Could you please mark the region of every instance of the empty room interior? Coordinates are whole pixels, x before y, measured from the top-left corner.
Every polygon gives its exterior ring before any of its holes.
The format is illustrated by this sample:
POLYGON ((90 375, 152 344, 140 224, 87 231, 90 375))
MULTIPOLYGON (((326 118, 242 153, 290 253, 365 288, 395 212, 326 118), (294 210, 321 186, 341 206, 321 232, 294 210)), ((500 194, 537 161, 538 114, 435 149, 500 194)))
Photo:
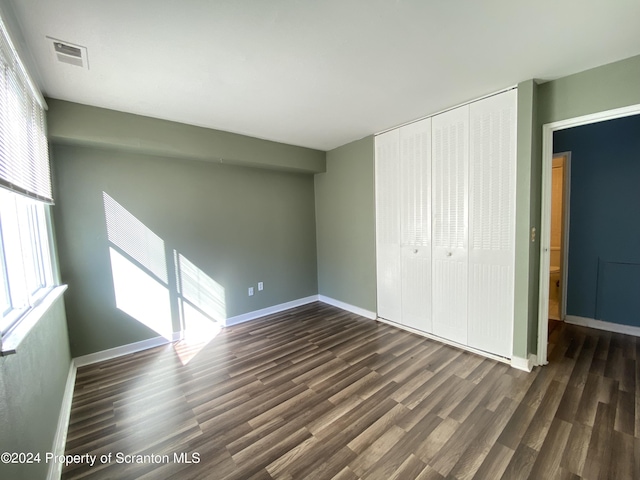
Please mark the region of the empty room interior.
POLYGON ((630 0, 538 2, 309 1, 111 2, 0 0, 0 306, 0 479, 70 479, 640 479, 640 71, 640 2, 630 0))

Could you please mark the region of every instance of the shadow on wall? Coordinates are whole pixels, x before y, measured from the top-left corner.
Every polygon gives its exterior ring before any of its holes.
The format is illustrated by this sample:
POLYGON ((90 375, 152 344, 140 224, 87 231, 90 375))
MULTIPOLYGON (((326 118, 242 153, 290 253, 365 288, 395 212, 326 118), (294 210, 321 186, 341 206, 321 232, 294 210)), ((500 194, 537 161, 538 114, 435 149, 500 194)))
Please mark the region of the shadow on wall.
POLYGON ((157 235, 107 193, 102 192, 116 307, 120 310, 172 342, 178 333, 179 341, 173 345, 183 364, 187 364, 207 344, 220 332, 226 319, 225 289, 176 250, 167 251, 164 240, 157 235))

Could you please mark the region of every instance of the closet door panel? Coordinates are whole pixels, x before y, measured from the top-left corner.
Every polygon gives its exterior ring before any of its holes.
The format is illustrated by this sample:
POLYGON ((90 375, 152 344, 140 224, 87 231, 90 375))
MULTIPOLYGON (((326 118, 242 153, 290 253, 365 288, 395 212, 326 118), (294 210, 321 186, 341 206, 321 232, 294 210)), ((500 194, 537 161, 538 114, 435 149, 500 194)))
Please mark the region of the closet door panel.
POLYGON ((431 317, 431 147, 431 119, 426 119, 400 128, 400 179, 401 201, 400 210, 401 214, 400 233, 402 262, 401 273, 402 310, 402 323, 425 332, 432 332, 431 317))
POLYGON ((430 249, 402 246, 402 323, 413 328, 429 333, 432 331, 431 318, 431 254, 430 249))
POLYGON ((401 262, 400 239, 400 197, 399 132, 397 129, 375 137, 375 181, 376 203, 376 258, 377 280, 377 306, 378 316, 396 322, 401 322, 401 262))
POLYGON ((401 241, 402 245, 430 247, 431 237, 431 135, 431 120, 430 118, 399 128, 400 144, 401 192, 401 241))
POLYGON ((467 344, 468 234, 468 164, 469 106, 464 106, 436 116, 432 120, 432 223, 433 235, 432 239, 433 333, 462 344, 467 344))
POLYGON ((468 345, 475 348, 494 354, 511 358, 513 306, 513 269, 508 266, 473 261, 469 266, 469 300, 468 345))
POLYGON ((517 94, 515 89, 507 92, 475 102, 470 107, 470 152, 469 169, 470 173, 469 220, 469 305, 468 340, 471 347, 511 358, 512 350, 515 245, 516 118, 517 110, 517 94))

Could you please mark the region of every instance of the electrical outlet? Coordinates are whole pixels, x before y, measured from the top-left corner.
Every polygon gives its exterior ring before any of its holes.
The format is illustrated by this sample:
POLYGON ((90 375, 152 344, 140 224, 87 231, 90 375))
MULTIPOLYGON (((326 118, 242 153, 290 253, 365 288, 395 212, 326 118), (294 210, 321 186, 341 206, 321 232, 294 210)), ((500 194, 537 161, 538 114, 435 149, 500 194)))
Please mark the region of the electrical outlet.
POLYGON ((248 296, 253 296, 254 294, 254 287, 249 287, 248 290, 248 296))
POLYGON ((258 291, 260 291, 264 290, 264 287, 263 282, 258 282, 258 291))

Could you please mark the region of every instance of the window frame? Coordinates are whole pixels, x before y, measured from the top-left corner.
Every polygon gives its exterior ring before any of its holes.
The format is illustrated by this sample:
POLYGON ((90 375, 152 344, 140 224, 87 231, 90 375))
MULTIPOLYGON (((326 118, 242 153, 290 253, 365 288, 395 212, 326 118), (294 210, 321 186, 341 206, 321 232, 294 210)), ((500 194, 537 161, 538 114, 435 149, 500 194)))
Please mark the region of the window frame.
POLYGON ((0 195, 1 204, 0 209, 0 266, 5 285, 7 307, 0 315, 0 337, 2 341, 11 334, 20 323, 56 286, 49 205, 20 195, 2 188, 0 195), (15 209, 15 219, 6 214, 8 209, 15 209), (6 237, 13 237, 8 242, 6 237), (10 254, 12 261, 7 261, 10 254), (33 271, 27 271, 30 267, 33 271))
POLYGON ((50 206, 53 202, 51 175, 46 123, 46 102, 24 65, 0 14, 0 191, 0 262, 2 282, 0 296, 0 356, 14 353, 17 346, 66 289, 65 285, 59 285, 60 279, 56 255, 50 206))

